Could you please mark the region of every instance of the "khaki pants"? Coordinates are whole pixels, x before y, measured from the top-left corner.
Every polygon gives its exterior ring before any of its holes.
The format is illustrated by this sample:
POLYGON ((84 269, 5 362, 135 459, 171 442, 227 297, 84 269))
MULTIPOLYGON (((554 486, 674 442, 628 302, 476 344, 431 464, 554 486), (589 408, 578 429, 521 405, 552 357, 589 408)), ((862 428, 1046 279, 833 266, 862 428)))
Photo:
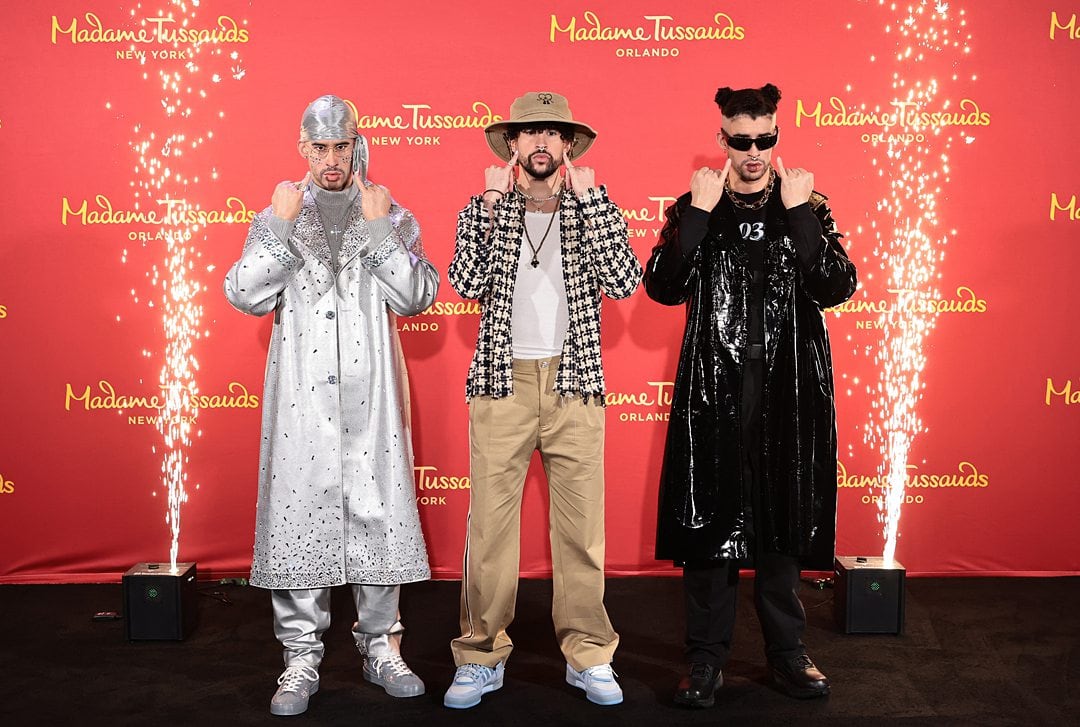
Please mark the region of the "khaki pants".
POLYGON ((475 397, 470 402, 471 495, 460 614, 461 636, 450 643, 456 665, 476 663, 491 667, 506 661, 513 647, 507 630, 514 616, 519 574, 520 512, 525 478, 533 451, 539 449, 548 482, 550 502, 550 539, 553 569, 553 620, 559 645, 568 663, 577 670, 611 662, 618 640, 604 608, 604 410, 599 402, 559 397, 552 390, 559 358, 513 361, 514 395, 505 398, 475 397))

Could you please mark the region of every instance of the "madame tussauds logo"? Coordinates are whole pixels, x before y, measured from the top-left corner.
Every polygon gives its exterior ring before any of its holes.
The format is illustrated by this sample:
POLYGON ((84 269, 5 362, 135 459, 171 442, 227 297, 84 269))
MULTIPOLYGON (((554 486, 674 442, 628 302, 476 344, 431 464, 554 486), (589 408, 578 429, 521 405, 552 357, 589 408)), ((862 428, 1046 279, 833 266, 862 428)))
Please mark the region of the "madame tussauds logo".
POLYGON ((635 208, 621 208, 622 215, 628 224, 628 230, 630 238, 639 237, 645 237, 651 232, 653 236, 658 236, 660 228, 665 220, 665 210, 678 198, 667 196, 651 196, 647 197, 649 203, 635 208), (644 223, 647 227, 638 227, 635 223, 644 223))
MULTIPOLYGON (((957 466, 956 472, 933 473, 919 472, 917 465, 908 464, 905 478, 905 490, 912 490, 905 493, 905 503, 922 504, 926 497, 919 491, 933 489, 983 489, 990 486, 990 476, 980 472, 975 464, 962 460, 957 466)), ((882 483, 881 478, 878 474, 869 475, 849 474, 843 462, 837 461, 837 488, 863 488, 871 491, 861 497, 862 504, 878 503, 882 497, 878 494, 872 494, 875 490, 880 491, 882 483)))
MULTIPOLYGON (((436 300, 433 304, 417 315, 416 318, 431 317, 450 317, 472 315, 480 315, 482 310, 479 302, 470 300, 466 301, 444 301, 436 300)), ((440 322, 427 318, 426 320, 402 321, 397 330, 404 332, 416 331, 423 332, 436 332, 440 330, 440 322)))
MULTIPOLYGON (((796 103, 795 125, 800 128, 804 123, 818 127, 870 127, 894 134, 910 131, 913 137, 921 137, 924 132, 951 126, 967 127, 991 125, 991 116, 989 112, 982 111, 977 102, 966 98, 959 101, 956 110, 950 110, 947 103, 938 109, 926 109, 920 104, 911 101, 895 100, 889 103, 887 109, 868 110, 847 105, 840 97, 832 96, 826 105, 819 101, 815 103, 798 99, 796 103)), ((891 141, 888 137, 875 139, 874 135, 866 134, 863 141, 891 141)), ((910 138, 905 141, 924 141, 926 138, 910 138)))
POLYGON ((67 227, 69 219, 82 225, 124 225, 139 224, 159 226, 176 226, 222 224, 249 224, 257 214, 256 210, 248 208, 242 200, 236 197, 228 197, 222 209, 203 209, 194 207, 185 199, 155 199, 158 209, 117 209, 106 195, 95 195, 92 206, 87 199, 74 203, 66 196, 62 198, 61 213, 61 223, 67 227))
POLYGON ((443 301, 437 300, 415 317, 421 319, 427 316, 427 320, 402 320, 397 330, 404 332, 416 331, 423 332, 436 332, 440 330, 440 323, 429 317, 449 317, 471 315, 480 315, 481 307, 477 301, 443 301))
POLYGON ((622 41, 647 42, 739 40, 745 39, 745 27, 738 25, 728 14, 721 12, 714 13, 711 24, 691 25, 682 25, 674 22, 674 17, 669 15, 651 15, 643 16, 647 24, 634 26, 605 25, 594 11, 585 11, 580 18, 573 16, 567 21, 561 22, 556 14, 551 14, 549 42, 554 43, 562 36, 570 42, 599 42, 622 41))
POLYGON ((745 37, 745 28, 737 24, 731 16, 722 12, 716 12, 709 21, 697 24, 683 24, 670 15, 643 15, 644 24, 623 25, 605 24, 594 11, 584 11, 580 17, 574 16, 562 21, 555 13, 550 16, 549 41, 553 44, 563 39, 571 43, 614 43, 635 44, 631 46, 623 45, 616 49, 616 57, 677 57, 681 49, 674 47, 639 47, 644 44, 677 43, 707 41, 742 41, 745 37))
POLYGON ((457 476, 441 475, 435 466, 414 466, 415 484, 418 492, 417 505, 442 506, 447 505, 447 496, 431 493, 442 491, 458 491, 471 489, 471 479, 467 476, 457 476))
POLYGON ((502 117, 494 113, 488 104, 477 100, 471 106, 471 113, 462 114, 442 113, 432 113, 430 104, 414 103, 402 104, 401 108, 405 110, 405 114, 360 114, 356 112, 356 107, 350 102, 357 119, 357 126, 361 131, 382 129, 397 130, 437 130, 460 129, 481 129, 490 124, 502 120, 502 117))
MULTIPOLYGON (((904 313, 971 314, 982 314, 988 310, 988 302, 977 295, 969 286, 957 286, 955 296, 939 295, 916 295, 914 291, 895 289, 887 289, 888 293, 895 295, 893 299, 861 297, 855 297, 824 311, 839 314, 865 314, 879 315, 888 313, 894 310, 904 313)), ((856 329, 882 328, 886 325, 884 321, 856 321, 856 329)))
POLYGON ((227 44, 248 43, 250 36, 249 31, 230 16, 218 16, 215 27, 199 28, 179 24, 176 18, 163 16, 143 18, 139 23, 139 27, 129 28, 106 27, 95 13, 87 12, 82 19, 73 18, 66 24, 54 15, 51 21, 51 43, 56 44, 66 39, 72 44, 184 44, 188 45, 205 44, 227 44))
POLYGON ((647 389, 637 392, 624 392, 610 391, 605 394, 605 404, 609 407, 624 407, 624 410, 619 412, 619 422, 665 422, 669 420, 673 395, 674 381, 647 381, 647 389))
POLYGON ((435 132, 466 129, 481 129, 490 124, 504 119, 493 111, 489 105, 481 101, 472 102, 469 113, 450 113, 434 111, 432 105, 421 103, 407 103, 400 105, 405 113, 369 114, 360 114, 352 101, 345 101, 353 110, 359 131, 367 136, 373 146, 397 146, 405 144, 411 146, 431 146, 440 145, 442 137, 426 135, 398 135, 397 132, 435 132), (379 132, 388 132, 384 136, 379 132))
MULTIPOLYGON (((161 410, 166 406, 167 396, 164 385, 161 392, 149 394, 132 394, 118 393, 113 385, 107 380, 100 380, 96 386, 86 385, 80 389, 70 383, 66 384, 64 407, 66 411, 80 408, 86 411, 140 409, 161 410)), ((259 397, 248 392, 247 388, 240 382, 231 382, 227 388, 227 393, 221 394, 198 393, 191 398, 191 405, 199 410, 220 409, 257 409, 261 403, 259 397)), ((129 419, 129 423, 147 423, 139 421, 133 421, 129 419)))

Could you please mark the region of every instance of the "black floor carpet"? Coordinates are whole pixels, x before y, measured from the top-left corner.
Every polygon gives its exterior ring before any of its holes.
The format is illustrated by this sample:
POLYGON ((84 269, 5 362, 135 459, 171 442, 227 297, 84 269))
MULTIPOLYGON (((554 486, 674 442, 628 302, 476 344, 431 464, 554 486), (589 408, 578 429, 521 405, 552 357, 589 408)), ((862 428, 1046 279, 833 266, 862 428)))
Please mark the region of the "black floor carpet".
POLYGON ((550 581, 522 581, 512 637, 516 640, 504 689, 486 696, 477 708, 460 712, 444 709, 440 699, 454 672, 447 643, 457 632, 458 582, 431 582, 404 587, 401 615, 408 630, 402 647, 408 663, 428 683, 426 696, 396 701, 360 678, 360 661, 349 636, 351 600, 346 590, 336 590, 320 689, 306 715, 272 718, 267 706, 281 668, 280 649, 272 635, 269 597, 252 587, 199 584, 199 625, 183 642, 127 642, 122 621, 91 622, 94 611, 122 609, 120 585, 0 586, 0 725, 249 725, 286 723, 332 725, 668 725, 730 724, 941 725, 1080 725, 1080 578, 1032 579, 908 579, 905 634, 861 636, 839 634, 833 623, 833 590, 804 589, 810 653, 834 684, 831 697, 808 701, 791 700, 768 686, 749 581, 741 587, 736 648, 715 708, 691 712, 671 705, 671 693, 683 671, 681 585, 675 577, 610 579, 607 600, 611 619, 622 637, 615 664, 626 698, 621 706, 597 707, 564 682, 564 665, 554 641, 550 619, 550 581))

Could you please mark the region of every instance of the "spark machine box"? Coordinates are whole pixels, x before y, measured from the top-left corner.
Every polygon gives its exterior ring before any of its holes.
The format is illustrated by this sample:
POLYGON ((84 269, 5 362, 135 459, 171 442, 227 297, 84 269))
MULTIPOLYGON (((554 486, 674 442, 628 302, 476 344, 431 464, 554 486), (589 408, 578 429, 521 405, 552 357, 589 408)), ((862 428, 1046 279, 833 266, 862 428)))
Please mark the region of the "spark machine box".
POLYGON ((171 568, 169 563, 137 563, 122 576, 122 584, 126 633, 128 640, 182 640, 191 634, 196 624, 197 612, 196 563, 177 563, 175 571, 171 568))
POLYGON ((836 557, 834 566, 835 614, 838 627, 845 634, 902 634, 904 625, 905 579, 905 568, 896 560, 886 563, 882 557, 836 557))

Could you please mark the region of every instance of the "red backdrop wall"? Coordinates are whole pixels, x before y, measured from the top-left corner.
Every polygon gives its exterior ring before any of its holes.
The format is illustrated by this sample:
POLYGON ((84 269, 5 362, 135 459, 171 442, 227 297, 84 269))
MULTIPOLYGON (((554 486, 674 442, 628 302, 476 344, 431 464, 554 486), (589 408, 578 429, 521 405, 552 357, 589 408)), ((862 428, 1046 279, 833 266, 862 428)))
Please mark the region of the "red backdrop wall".
MULTIPOLYGON (((294 146, 301 110, 315 96, 333 92, 354 102, 372 146, 371 176, 417 213, 429 257, 444 275, 452 253, 456 211, 482 187, 482 168, 494 162, 479 130, 526 90, 560 90, 600 137, 586 159, 628 217, 634 249, 644 262, 657 238, 663 206, 686 189, 693 168, 720 164, 714 89, 774 83, 782 89, 780 154, 787 165, 807 167, 830 200, 862 282, 851 304, 829 313, 839 400, 838 554, 881 553, 876 486, 882 453, 867 433, 878 415, 883 312, 900 305, 892 274, 898 225, 921 225, 933 256, 919 305, 941 309, 925 338, 918 416, 924 429, 913 441, 897 556, 914 573, 1080 573, 1075 453, 1080 413, 1076 288, 1080 151, 1074 139, 1080 69, 1080 4, 1040 2, 890 3, 836 0, 808 10, 804 2, 555 1, 481 11, 475 3, 371 2, 354 7, 236 1, 114 3, 53 1, 7 7, 0 31, 0 159, 5 178, 0 275, 0 530, 0 582, 111 580, 137 561, 169 558, 158 384, 169 336, 162 315, 176 300, 167 259, 183 252, 200 404, 186 451, 188 501, 182 507, 180 555, 214 576, 246 573, 252 543, 262 376, 270 322, 232 311, 220 291, 224 273, 239 254, 251 214, 267 205, 274 184, 305 172, 294 146)), ((608 569, 613 575, 671 571, 653 558, 656 484, 684 312, 652 303, 641 290, 627 301, 605 303, 603 329, 608 380, 608 569)), ((464 380, 477 328, 477 312, 444 282, 432 311, 400 322, 412 383, 418 496, 436 577, 459 577, 469 491, 464 380)), ((546 495, 536 462, 526 487, 522 572, 547 573, 546 495)))

